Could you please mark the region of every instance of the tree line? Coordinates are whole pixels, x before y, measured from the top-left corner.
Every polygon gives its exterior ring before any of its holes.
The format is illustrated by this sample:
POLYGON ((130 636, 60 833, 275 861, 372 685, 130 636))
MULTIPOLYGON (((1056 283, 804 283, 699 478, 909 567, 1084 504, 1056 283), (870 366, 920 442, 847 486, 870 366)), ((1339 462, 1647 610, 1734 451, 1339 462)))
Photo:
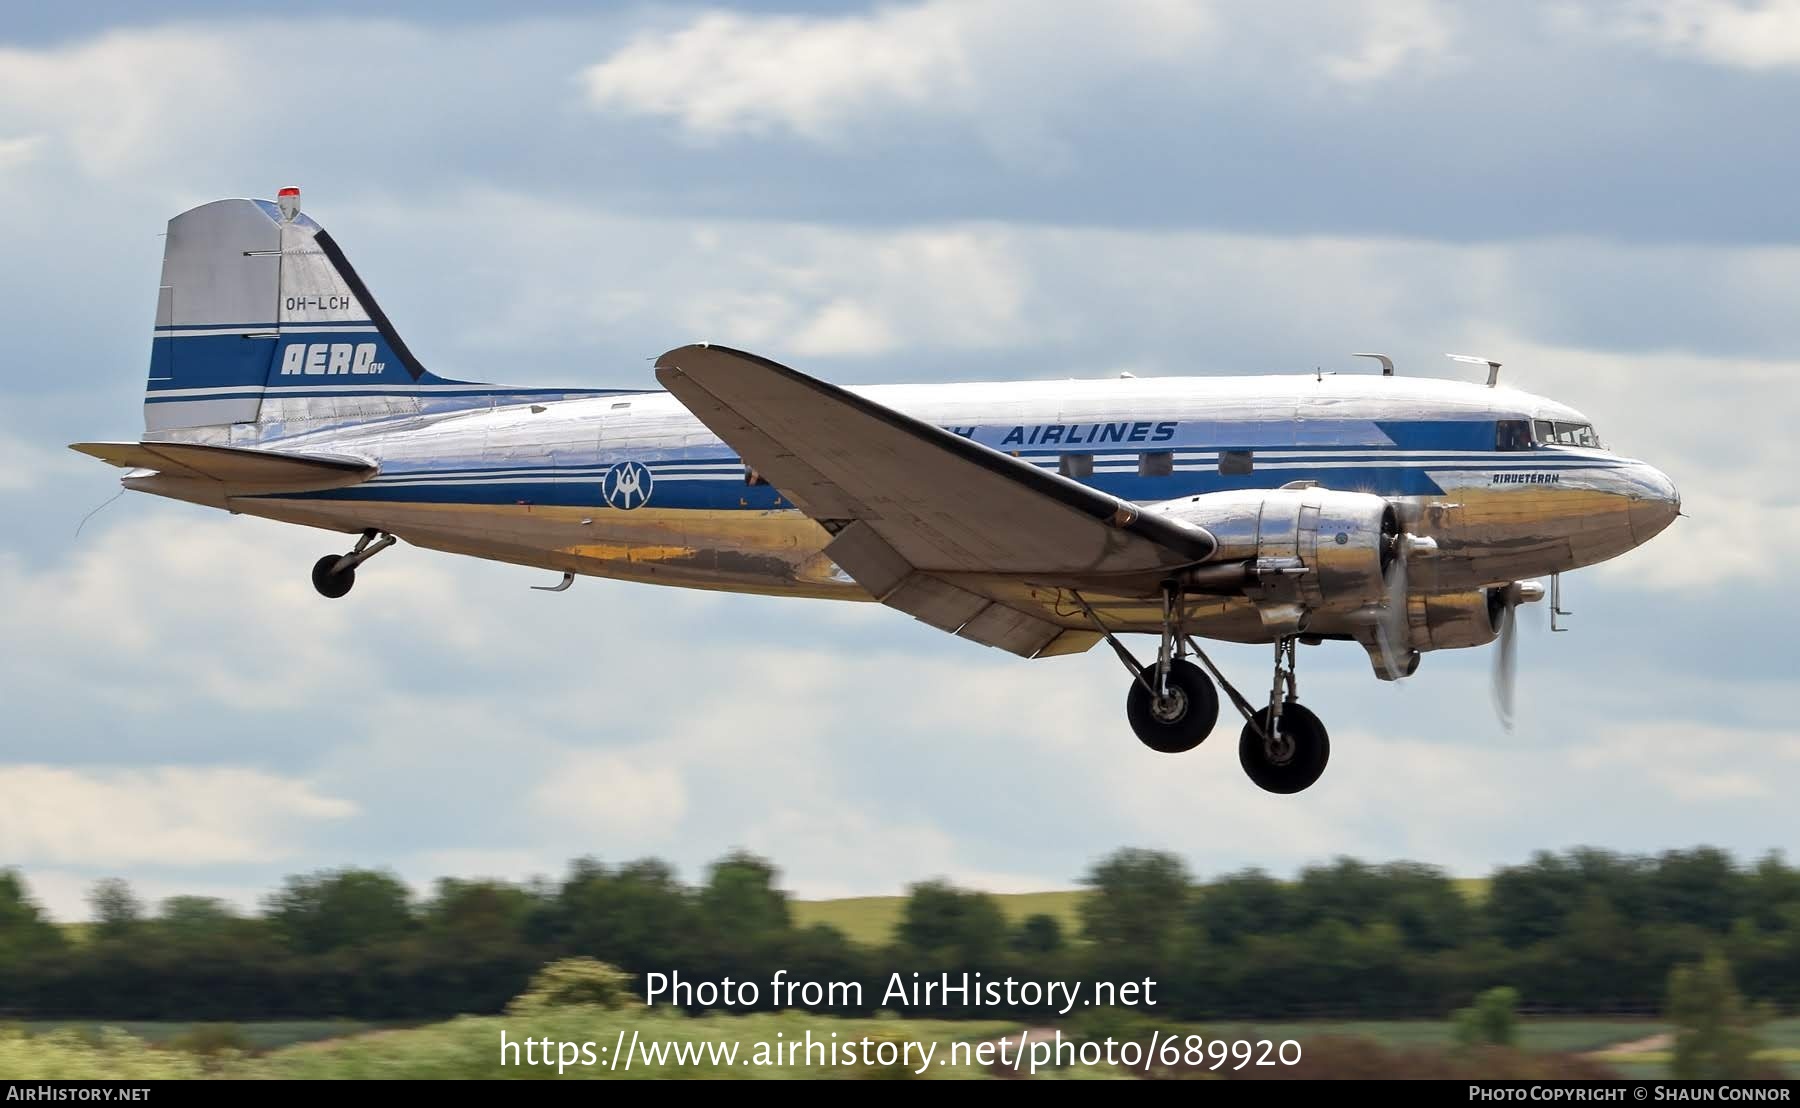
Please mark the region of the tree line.
MULTIPOLYGON (((1730 964, 1748 999, 1800 1010, 1800 872, 1776 853, 1743 865, 1721 850, 1701 848, 1642 858, 1583 848, 1500 869, 1472 893, 1433 866, 1340 859, 1282 880, 1255 869, 1197 881, 1177 856, 1128 848, 1100 860, 1084 875, 1079 925, 1068 930, 1050 914, 1011 921, 991 895, 933 880, 910 887, 893 940, 877 947, 855 943, 830 925, 798 926, 773 864, 741 851, 714 862, 696 887, 654 858, 614 866, 578 859, 561 881, 442 880, 422 899, 392 873, 353 868, 292 876, 248 915, 210 897, 174 896, 150 911, 121 880, 99 881, 90 894, 93 922, 73 931, 45 918, 17 871, 0 870, 0 1017, 219 1020, 340 1017, 399 1021, 501 1011, 544 963, 588 955, 632 973, 677 972, 692 980, 769 980, 779 968, 796 980, 860 981, 871 999, 891 972, 978 972, 991 979, 1157 981, 1158 1016, 1177 1019, 1446 1016, 1490 988, 1510 986, 1526 1009, 1592 1013, 1660 1010, 1671 971, 1712 956, 1730 964)), ((994 1017, 1014 1014, 986 1008, 907 1014, 994 1017)))

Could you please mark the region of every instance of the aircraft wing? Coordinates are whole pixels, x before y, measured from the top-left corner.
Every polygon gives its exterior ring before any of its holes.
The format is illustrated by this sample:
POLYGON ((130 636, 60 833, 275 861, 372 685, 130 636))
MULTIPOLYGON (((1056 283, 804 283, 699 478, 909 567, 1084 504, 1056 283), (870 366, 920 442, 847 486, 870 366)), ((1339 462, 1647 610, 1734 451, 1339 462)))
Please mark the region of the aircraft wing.
POLYGON ((1217 544, 1205 530, 1141 511, 1127 502, 758 356, 718 346, 692 345, 668 352, 655 363, 658 380, 769 483, 834 535, 825 553, 877 599, 942 629, 1029 657, 1085 650, 1099 638, 1078 610, 1057 602, 1033 603, 1018 584, 1059 587, 1149 588, 1174 568, 1207 560, 1217 544))
POLYGON ((358 484, 375 475, 377 467, 366 460, 343 456, 171 442, 143 442, 139 443, 76 443, 70 448, 122 468, 155 470, 167 477, 214 481, 252 491, 306 491, 358 484))

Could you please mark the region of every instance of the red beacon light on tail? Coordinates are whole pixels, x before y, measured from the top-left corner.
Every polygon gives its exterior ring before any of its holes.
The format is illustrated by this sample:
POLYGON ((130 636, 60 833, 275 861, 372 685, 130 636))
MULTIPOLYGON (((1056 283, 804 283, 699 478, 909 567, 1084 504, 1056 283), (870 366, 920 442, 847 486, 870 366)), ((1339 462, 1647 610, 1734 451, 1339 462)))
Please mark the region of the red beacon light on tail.
POLYGON ((284 220, 290 222, 296 218, 300 211, 301 206, 300 189, 292 186, 281 188, 278 193, 278 205, 284 220))

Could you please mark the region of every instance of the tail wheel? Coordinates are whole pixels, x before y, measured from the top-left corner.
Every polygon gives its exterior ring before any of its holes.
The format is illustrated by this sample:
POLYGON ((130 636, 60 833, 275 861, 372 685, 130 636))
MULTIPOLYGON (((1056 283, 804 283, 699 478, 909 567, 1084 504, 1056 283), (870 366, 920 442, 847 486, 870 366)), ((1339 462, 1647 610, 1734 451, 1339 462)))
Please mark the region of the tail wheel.
POLYGON ((334 599, 343 597, 350 591, 355 582, 355 568, 351 567, 341 570, 336 570, 336 565, 344 556, 334 554, 324 556, 316 562, 312 570, 312 582, 316 590, 323 596, 334 599))
POLYGON ((1282 704, 1276 735, 1271 738, 1264 735, 1269 712, 1266 707, 1253 714, 1251 723, 1247 723, 1240 735, 1240 761, 1245 772, 1260 788, 1273 793, 1290 794, 1302 791, 1317 781, 1328 763, 1330 752, 1328 732, 1316 715, 1297 702, 1289 701, 1282 704))
POLYGON ((1171 660, 1167 681, 1167 695, 1158 697, 1145 687, 1145 681, 1155 684, 1156 669, 1148 666, 1143 672, 1143 681, 1132 680, 1127 703, 1128 719, 1138 739, 1151 749, 1163 753, 1181 753, 1193 749, 1206 739, 1216 725, 1219 709, 1218 694, 1210 677, 1200 668, 1184 660, 1171 660))

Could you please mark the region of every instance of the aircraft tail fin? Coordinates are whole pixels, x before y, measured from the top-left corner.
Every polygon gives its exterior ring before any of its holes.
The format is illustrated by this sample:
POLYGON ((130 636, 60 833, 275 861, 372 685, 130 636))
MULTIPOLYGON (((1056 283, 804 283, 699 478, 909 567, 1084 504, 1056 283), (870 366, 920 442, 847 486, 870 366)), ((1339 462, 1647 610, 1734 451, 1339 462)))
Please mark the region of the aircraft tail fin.
POLYGON ((574 395, 579 391, 523 388, 452 381, 430 374, 411 352, 329 232, 300 211, 298 189, 283 189, 278 200, 228 199, 202 205, 174 217, 168 225, 145 407, 146 430, 152 438, 216 441, 256 440, 444 408, 574 395))

